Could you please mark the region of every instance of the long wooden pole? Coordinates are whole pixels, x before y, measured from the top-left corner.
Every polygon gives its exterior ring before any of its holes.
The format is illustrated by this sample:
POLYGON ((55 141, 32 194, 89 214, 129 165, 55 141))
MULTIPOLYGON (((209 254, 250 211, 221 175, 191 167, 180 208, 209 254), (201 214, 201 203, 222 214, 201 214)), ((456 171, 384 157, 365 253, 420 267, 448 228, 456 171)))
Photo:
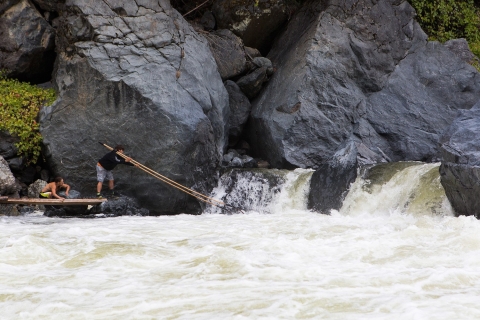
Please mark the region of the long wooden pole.
MULTIPOLYGON (((116 151, 116 154, 125 159, 130 158, 130 162, 149 174, 155 177, 163 182, 184 192, 198 199, 199 200, 214 206, 225 206, 226 204, 222 201, 209 197, 196 191, 182 185, 168 178, 153 170, 134 160, 122 153, 116 151)), ((101 142, 98 142, 111 151, 115 149, 101 142)))

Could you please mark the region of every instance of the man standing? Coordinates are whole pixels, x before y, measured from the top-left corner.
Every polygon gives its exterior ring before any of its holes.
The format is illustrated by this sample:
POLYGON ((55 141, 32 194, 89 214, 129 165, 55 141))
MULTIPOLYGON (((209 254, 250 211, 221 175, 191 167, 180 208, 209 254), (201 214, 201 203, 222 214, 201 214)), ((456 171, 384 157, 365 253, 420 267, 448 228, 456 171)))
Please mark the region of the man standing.
POLYGON ((130 162, 130 158, 125 159, 116 154, 118 153, 124 153, 124 147, 121 145, 117 145, 114 149, 99 160, 96 166, 97 176, 97 198, 102 198, 101 194, 102 186, 104 179, 107 178, 109 190, 110 190, 112 195, 114 195, 114 180, 113 176, 112 171, 116 166, 118 164, 123 164, 131 166, 135 166, 130 162))

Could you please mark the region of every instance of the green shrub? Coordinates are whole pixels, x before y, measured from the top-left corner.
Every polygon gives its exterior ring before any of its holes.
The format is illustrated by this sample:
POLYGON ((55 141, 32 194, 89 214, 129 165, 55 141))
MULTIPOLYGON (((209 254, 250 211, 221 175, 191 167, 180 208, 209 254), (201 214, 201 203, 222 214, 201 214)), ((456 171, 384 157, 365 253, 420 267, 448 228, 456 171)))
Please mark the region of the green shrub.
POLYGON ((479 31, 480 21, 479 11, 474 4, 474 0, 409 0, 410 4, 414 7, 417 13, 419 22, 424 31, 429 35, 429 39, 444 42, 451 39, 460 38, 465 38, 469 43, 471 51, 478 57, 480 57, 480 29, 479 31))
POLYGON ((36 121, 40 108, 45 105, 50 105, 55 99, 55 91, 52 89, 44 89, 25 83, 5 78, 4 74, 0 72, 0 130, 7 131, 11 134, 18 137, 19 141, 16 145, 19 155, 25 156, 29 163, 35 163, 38 159, 41 153, 41 149, 42 137, 39 131, 39 125, 36 121))

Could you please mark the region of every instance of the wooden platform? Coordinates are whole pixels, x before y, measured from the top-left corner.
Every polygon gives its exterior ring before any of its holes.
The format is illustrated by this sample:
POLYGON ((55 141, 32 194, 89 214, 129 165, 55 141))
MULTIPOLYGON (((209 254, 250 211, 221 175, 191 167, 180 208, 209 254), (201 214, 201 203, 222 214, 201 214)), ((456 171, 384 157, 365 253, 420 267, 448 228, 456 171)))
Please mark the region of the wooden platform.
POLYGON ((5 197, 0 197, 0 204, 11 204, 34 205, 59 205, 63 206, 84 205, 98 205, 108 200, 106 199, 63 199, 65 200, 59 199, 52 199, 30 198, 22 198, 16 199, 5 197))

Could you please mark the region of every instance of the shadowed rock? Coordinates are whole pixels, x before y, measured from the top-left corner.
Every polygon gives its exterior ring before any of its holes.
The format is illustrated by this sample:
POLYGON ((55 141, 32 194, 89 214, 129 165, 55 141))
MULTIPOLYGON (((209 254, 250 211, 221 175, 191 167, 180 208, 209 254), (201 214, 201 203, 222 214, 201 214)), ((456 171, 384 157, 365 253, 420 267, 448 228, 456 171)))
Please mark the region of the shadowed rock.
POLYGON ((17 153, 17 149, 15 145, 15 144, 19 142, 19 138, 17 137, 12 136, 12 135, 5 131, 0 131, 0 156, 5 157, 3 158, 8 159, 14 157, 17 153))
POLYGON ((0 6, 0 69, 7 69, 7 76, 17 78, 23 81, 29 81, 35 83, 41 83, 50 80, 55 57, 54 46, 55 31, 28 0, 23 0, 19 1, 8 1, 0 6))
POLYGON ((253 99, 258 95, 262 88, 264 83, 268 80, 267 71, 267 67, 262 67, 256 69, 249 74, 242 77, 236 82, 238 86, 242 91, 249 99, 253 99))
POLYGON ((65 3, 65 0, 32 0, 34 3, 38 5, 41 9, 46 11, 53 12, 62 10, 65 3))
POLYGON ((230 109, 229 124, 229 145, 235 145, 239 138, 242 132, 251 110, 251 105, 249 100, 243 93, 235 82, 228 80, 225 82, 225 86, 228 92, 229 96, 229 105, 230 109))
POLYGON ((480 143, 478 138, 480 135, 480 101, 470 110, 463 110, 441 138, 441 145, 442 163, 440 167, 441 181, 447 196, 453 207, 457 215, 474 215, 480 219, 480 143))

